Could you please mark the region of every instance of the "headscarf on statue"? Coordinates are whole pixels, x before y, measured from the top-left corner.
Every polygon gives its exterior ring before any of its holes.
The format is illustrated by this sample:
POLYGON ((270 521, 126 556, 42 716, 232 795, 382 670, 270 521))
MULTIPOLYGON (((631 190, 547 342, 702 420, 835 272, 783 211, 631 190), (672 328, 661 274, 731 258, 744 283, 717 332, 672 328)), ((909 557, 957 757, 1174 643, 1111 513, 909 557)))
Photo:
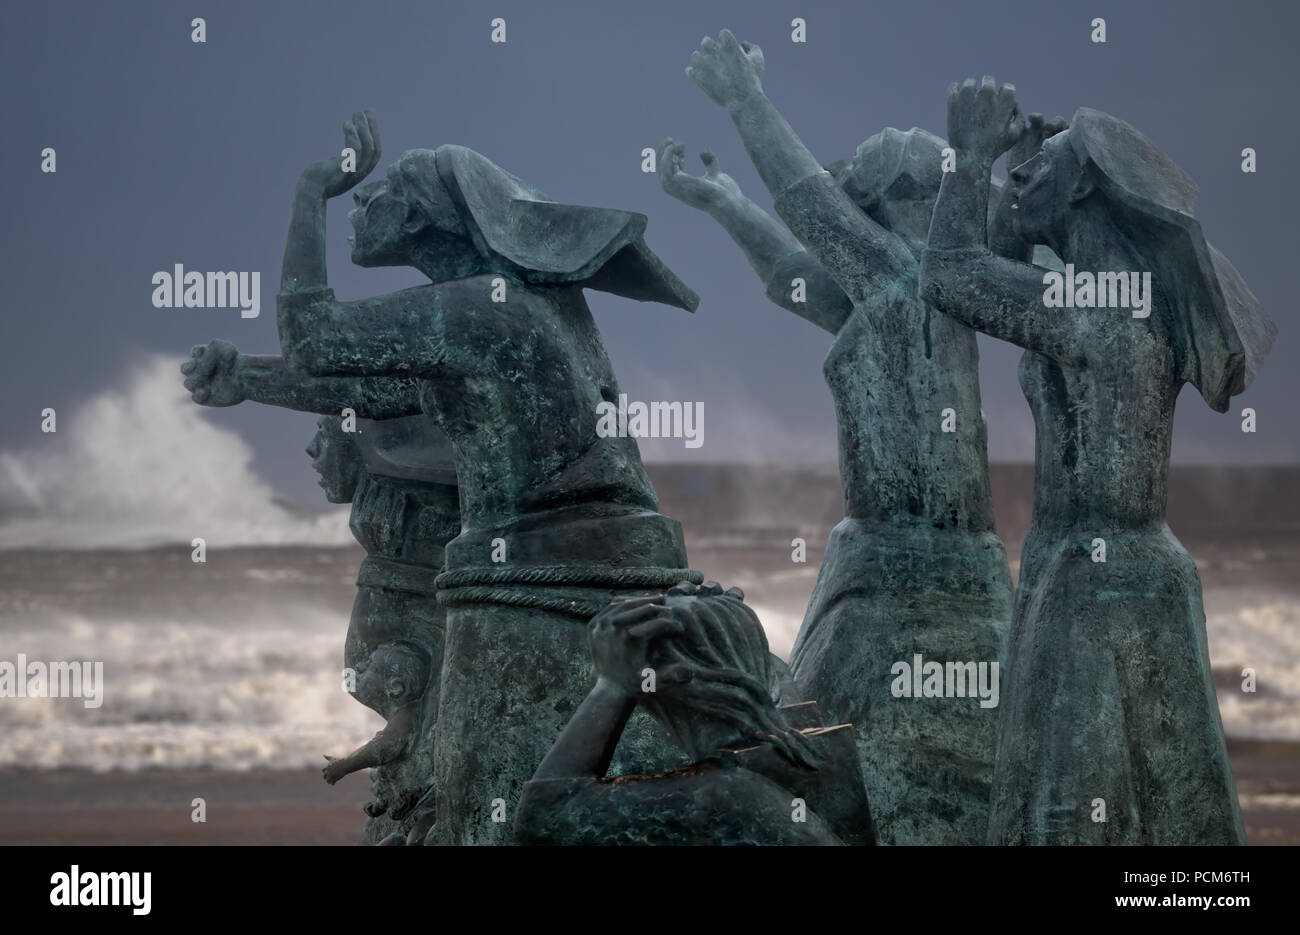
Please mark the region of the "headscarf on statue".
POLYGON ((656 302, 694 311, 699 299, 644 243, 646 216, 634 212, 559 203, 478 153, 462 146, 447 144, 432 150, 408 150, 389 172, 410 196, 423 203, 437 226, 452 234, 468 238, 491 271, 506 272, 532 285, 577 285, 641 301, 656 302))

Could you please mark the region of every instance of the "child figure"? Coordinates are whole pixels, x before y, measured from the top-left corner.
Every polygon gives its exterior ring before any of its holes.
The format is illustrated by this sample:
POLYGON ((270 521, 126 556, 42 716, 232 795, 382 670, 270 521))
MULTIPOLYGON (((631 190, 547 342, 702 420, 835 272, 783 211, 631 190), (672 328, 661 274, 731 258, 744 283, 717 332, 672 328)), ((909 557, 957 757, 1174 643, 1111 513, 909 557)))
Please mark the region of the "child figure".
MULTIPOLYGON (((372 817, 391 811, 406 813, 414 803, 393 801, 409 786, 394 775, 407 754, 420 722, 419 702, 424 695, 430 673, 429 656, 413 643, 394 642, 379 645, 364 663, 364 667, 357 672, 355 698, 385 718, 388 724, 368 742, 340 759, 326 755, 327 765, 321 770, 325 779, 331 786, 347 775, 363 769, 373 769, 372 790, 376 798, 364 808, 372 817)), ((421 839, 431 822, 425 822, 425 827, 413 829, 411 833, 421 839)))

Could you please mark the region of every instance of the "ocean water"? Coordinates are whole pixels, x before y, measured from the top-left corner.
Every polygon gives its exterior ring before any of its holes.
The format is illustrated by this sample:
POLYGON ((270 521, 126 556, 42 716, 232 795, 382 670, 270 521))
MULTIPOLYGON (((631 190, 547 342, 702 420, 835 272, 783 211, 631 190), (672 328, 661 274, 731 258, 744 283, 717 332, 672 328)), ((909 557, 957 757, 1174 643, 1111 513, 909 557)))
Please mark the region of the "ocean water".
MULTIPOLYGON (((69 415, 66 448, 0 451, 0 661, 102 661, 105 681, 103 706, 89 709, 78 699, 0 698, 0 766, 137 770, 152 768, 295 769, 322 765, 322 755, 347 753, 383 726, 380 718, 354 701, 341 687, 342 646, 361 552, 350 540, 343 508, 313 514, 285 507, 252 468, 252 452, 239 437, 208 422, 178 388, 172 360, 146 366, 123 390, 105 393, 69 415), (212 543, 205 564, 190 561, 189 531, 200 527, 212 543)), ((1296 469, 1176 469, 1171 480, 1170 521, 1196 560, 1206 587, 1209 641, 1225 728, 1234 737, 1300 741, 1300 512, 1296 469), (1259 690, 1243 694, 1241 670, 1254 668, 1259 690)), ((651 465, 663 511, 683 522, 692 565, 723 584, 740 586, 764 623, 774 653, 787 655, 800 624, 829 530, 841 515, 836 469, 733 465, 651 465), (807 563, 791 562, 791 543, 798 536, 808 543, 807 563)), ((999 526, 1013 559, 1028 521, 1032 468, 995 465, 992 476, 999 526)))

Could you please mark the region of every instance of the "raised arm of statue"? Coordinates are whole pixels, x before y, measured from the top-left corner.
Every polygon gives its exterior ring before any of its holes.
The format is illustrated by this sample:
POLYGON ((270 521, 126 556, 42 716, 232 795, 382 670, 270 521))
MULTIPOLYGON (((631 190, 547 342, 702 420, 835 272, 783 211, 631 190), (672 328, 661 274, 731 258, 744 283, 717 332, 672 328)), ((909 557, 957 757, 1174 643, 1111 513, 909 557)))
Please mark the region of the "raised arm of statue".
POLYGON ((704 176, 692 176, 684 170, 684 146, 669 138, 661 148, 657 162, 660 185, 666 193, 689 205, 707 213, 719 223, 740 248, 766 288, 768 297, 776 304, 833 333, 838 333, 852 310, 852 304, 844 292, 789 231, 744 194, 732 178, 721 170, 715 156, 707 151, 700 153, 706 170, 704 176), (804 280, 799 290, 792 282, 796 278, 804 280))
POLYGON ((302 173, 295 189, 290 226, 283 260, 280 293, 288 294, 319 289, 327 286, 325 254, 326 213, 324 208, 328 199, 343 194, 361 182, 377 166, 381 153, 381 144, 376 120, 373 114, 368 111, 356 113, 343 127, 345 147, 352 154, 332 157, 309 165, 302 173))
POLYGON ((283 357, 242 355, 231 342, 215 340, 192 348, 192 358, 181 365, 185 385, 195 403, 217 407, 234 405, 246 401, 325 415, 339 415, 344 408, 351 408, 358 417, 369 419, 387 419, 420 413, 419 381, 412 377, 314 377, 289 368, 283 357))
POLYGON ((760 48, 749 43, 741 44, 729 30, 722 30, 717 41, 707 37, 694 55, 687 74, 716 102, 727 109, 757 170, 774 198, 777 212, 796 236, 855 302, 885 291, 915 265, 901 241, 864 214, 811 153, 765 95, 762 88, 763 57, 760 48))
POLYGON ((377 165, 381 151, 377 122, 370 112, 358 112, 343 126, 345 146, 354 156, 334 157, 311 164, 303 171, 296 189, 277 302, 277 320, 282 350, 290 367, 315 375, 385 375, 427 371, 441 355, 429 342, 431 330, 426 308, 415 297, 428 294, 428 286, 348 303, 338 302, 329 288, 325 265, 325 201, 352 189, 377 165))
MULTIPOLYGON (((921 297, 950 316, 978 330, 1065 363, 1080 364, 1084 358, 1086 316, 1068 316, 1045 304, 1043 270, 1027 263, 996 256, 988 247, 988 209, 993 162, 1016 143, 1026 130, 1011 84, 1000 88, 987 76, 979 87, 972 79, 948 91, 948 139, 956 154, 955 170, 944 175, 932 220, 920 276, 921 297)), ((1008 186, 1008 209, 1014 212, 1018 186, 1008 186)))

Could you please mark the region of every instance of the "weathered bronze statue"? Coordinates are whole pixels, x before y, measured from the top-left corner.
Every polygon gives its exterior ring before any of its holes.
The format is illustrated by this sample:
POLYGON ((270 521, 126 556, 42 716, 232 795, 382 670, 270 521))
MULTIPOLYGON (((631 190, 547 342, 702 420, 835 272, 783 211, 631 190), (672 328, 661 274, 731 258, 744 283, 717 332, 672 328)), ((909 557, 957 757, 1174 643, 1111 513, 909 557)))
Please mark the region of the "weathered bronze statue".
POLYGON ((446 611, 437 605, 435 580, 443 568, 444 545, 460 530, 458 495, 449 443, 430 421, 421 415, 374 421, 358 418, 355 432, 345 432, 338 414, 348 407, 373 416, 392 416, 418 408, 418 384, 410 378, 313 377, 287 368, 282 358, 242 356, 231 343, 219 340, 195 348, 181 368, 193 399, 204 405, 229 406, 246 400, 323 414, 308 451, 329 502, 352 503, 350 530, 367 553, 358 575, 358 591, 344 644, 344 664, 355 698, 390 721, 384 731, 348 757, 330 760, 323 773, 329 783, 362 768, 372 768, 373 800, 364 807, 370 817, 360 838, 364 844, 399 838, 422 841, 433 820, 432 767, 446 611))
POLYGON ((836 405, 845 518, 834 530, 790 662, 805 697, 815 698, 829 717, 854 724, 880 842, 889 844, 980 843, 986 834, 998 712, 971 697, 895 698, 891 667, 918 654, 943 666, 1000 662, 1012 613, 1012 588, 1004 549, 994 529, 974 330, 933 311, 916 292, 919 263, 940 178, 943 141, 923 131, 886 130, 868 139, 833 175, 814 158, 762 92, 763 53, 724 30, 717 41, 706 38, 687 71, 696 83, 729 113, 789 232, 765 214, 706 155, 703 179, 681 173, 681 147, 669 141, 661 157, 661 178, 667 192, 711 213, 742 248, 775 302, 836 335, 823 368, 836 405))
MULTIPOLYGON (((559 204, 471 150, 456 146, 406 152, 383 178, 359 188, 353 213, 353 261, 363 266, 408 265, 425 272, 432 284, 356 302, 338 302, 326 282, 324 255, 325 200, 348 190, 377 165, 381 149, 373 116, 359 113, 345 127, 345 144, 357 153, 357 172, 345 172, 338 157, 309 166, 298 183, 278 305, 282 351, 290 366, 318 376, 411 376, 418 380, 421 407, 451 439, 459 485, 462 530, 446 547, 446 571, 437 581, 447 620, 433 782, 437 816, 433 839, 441 843, 506 843, 518 793, 591 683, 584 624, 615 596, 645 594, 691 577, 679 524, 660 514, 634 439, 597 434, 598 405, 618 400, 619 390, 582 291, 587 287, 693 310, 697 299, 643 244, 644 217, 626 212, 559 204)), ((627 744, 627 761, 653 760, 665 741, 634 731, 627 744)))
POLYGON ((1020 374, 1037 426, 1034 517, 1023 560, 994 786, 990 842, 1010 844, 1232 844, 1246 841, 1211 678, 1200 582, 1193 561, 1164 522, 1174 403, 1184 383, 1192 383, 1218 412, 1249 383, 1270 345, 1274 329, 1231 263, 1206 242, 1193 215, 1196 186, 1178 166, 1129 124, 1096 110, 1079 109, 1067 130, 1048 137, 1034 156, 1012 170, 1007 199, 1021 241, 1049 245, 1072 271, 1085 271, 1074 307, 1056 307, 1042 269, 993 254, 984 243, 990 167, 1023 134, 1044 126, 1041 117, 1021 118, 1012 87, 986 78, 949 89, 947 135, 956 152, 955 171, 944 178, 921 274, 922 295, 949 316, 1027 349, 1020 374))

